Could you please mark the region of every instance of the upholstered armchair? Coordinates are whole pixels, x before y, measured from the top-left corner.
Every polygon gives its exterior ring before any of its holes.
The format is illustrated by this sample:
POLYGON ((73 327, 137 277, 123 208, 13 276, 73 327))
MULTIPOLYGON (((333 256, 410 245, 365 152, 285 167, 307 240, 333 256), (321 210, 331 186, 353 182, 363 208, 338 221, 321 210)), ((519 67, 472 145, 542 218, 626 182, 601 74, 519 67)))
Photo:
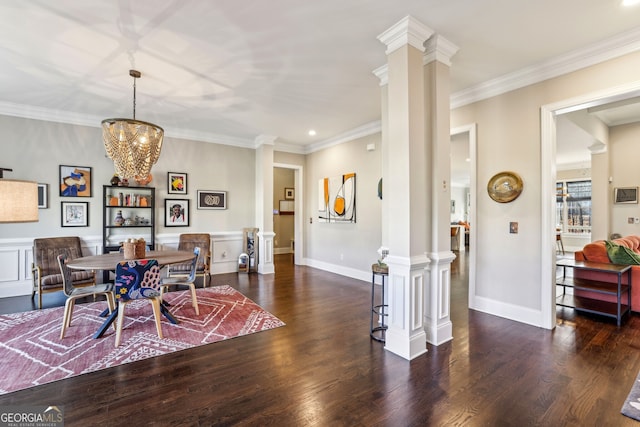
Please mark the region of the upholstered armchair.
MULTIPOLYGON (((63 291, 63 279, 57 257, 62 254, 68 259, 82 258, 81 242, 79 237, 74 237, 65 237, 43 238, 34 239, 33 250, 32 277, 33 282, 32 299, 38 293, 38 308, 42 308, 42 294, 52 292, 63 291)), ((73 271, 72 276, 73 286, 78 287, 96 285, 95 272, 91 271, 73 271)))
MULTIPOLYGON (((207 233, 188 233, 186 234, 181 234, 179 240, 178 250, 181 250, 193 252, 196 247, 201 248, 201 253, 197 263, 196 276, 203 276, 203 287, 206 287, 209 279, 210 269, 211 248, 210 235, 207 233)), ((167 272, 167 277, 177 277, 175 276, 185 277, 189 275, 191 271, 191 263, 169 265, 167 272)))

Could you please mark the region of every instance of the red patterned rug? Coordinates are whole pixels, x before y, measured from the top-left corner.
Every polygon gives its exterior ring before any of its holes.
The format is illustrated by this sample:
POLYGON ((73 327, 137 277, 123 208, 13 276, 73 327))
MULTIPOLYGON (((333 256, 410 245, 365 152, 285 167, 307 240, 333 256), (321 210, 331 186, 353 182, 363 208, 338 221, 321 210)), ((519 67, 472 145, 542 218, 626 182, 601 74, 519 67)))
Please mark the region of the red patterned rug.
POLYGON ((283 322, 228 285, 197 290, 200 315, 196 317, 188 290, 165 294, 165 300, 171 304, 170 311, 178 320, 180 324, 173 324, 163 317, 162 322, 163 339, 159 339, 156 331, 150 302, 143 300, 133 301, 126 306, 121 345, 115 349, 115 330, 110 327, 100 340, 92 337, 105 319, 98 316, 106 307, 106 301, 75 305, 71 326, 67 331, 63 340, 59 339, 64 307, 12 314, 0 315, 0 358, 3 367, 0 382, 0 394, 6 393, 118 365, 165 354, 185 349, 283 326, 283 322))

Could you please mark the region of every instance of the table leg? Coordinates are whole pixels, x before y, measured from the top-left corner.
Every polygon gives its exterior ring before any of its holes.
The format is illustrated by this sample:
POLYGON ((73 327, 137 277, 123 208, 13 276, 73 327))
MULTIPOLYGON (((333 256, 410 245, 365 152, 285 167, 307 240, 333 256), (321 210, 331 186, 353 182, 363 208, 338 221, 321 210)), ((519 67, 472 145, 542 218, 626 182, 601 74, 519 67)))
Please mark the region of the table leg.
POLYGON ((160 307, 161 312, 170 322, 174 324, 178 324, 179 323, 177 319, 171 314, 164 304, 161 304, 160 307))
POLYGON ((109 316, 103 323, 96 333, 94 334, 93 338, 96 339, 101 338, 102 336, 108 328, 112 325, 113 321, 117 318, 119 308, 117 304, 115 308, 113 311, 109 316))

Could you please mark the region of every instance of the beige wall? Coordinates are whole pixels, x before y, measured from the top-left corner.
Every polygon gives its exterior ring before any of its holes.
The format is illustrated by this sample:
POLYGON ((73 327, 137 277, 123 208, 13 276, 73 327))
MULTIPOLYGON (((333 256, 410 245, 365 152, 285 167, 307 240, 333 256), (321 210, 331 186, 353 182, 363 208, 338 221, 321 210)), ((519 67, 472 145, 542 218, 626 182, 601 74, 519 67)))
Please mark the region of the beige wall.
POLYGON ((541 286, 551 286, 546 278, 541 278, 541 235, 547 231, 541 229, 541 175, 553 172, 541 168, 540 110, 541 106, 637 81, 637 70, 640 65, 640 53, 636 53, 498 96, 452 110, 452 128, 472 123, 477 123, 477 180, 478 184, 477 205, 477 249, 476 296, 502 304, 510 312, 520 312, 527 309, 533 317, 541 308, 541 286), (491 200, 484 189, 487 181, 494 173, 510 169, 520 174, 524 182, 524 190, 521 196, 512 203, 500 204, 491 200), (509 234, 509 221, 517 221, 519 225, 519 234, 509 234))
POLYGON ((305 210, 307 214, 304 219, 305 232, 305 255, 309 264, 344 274, 355 275, 362 273, 368 279, 372 263, 377 260, 377 250, 381 244, 381 201, 377 196, 377 185, 381 175, 380 133, 324 149, 308 155, 306 162, 305 185, 305 210), (325 177, 337 176, 352 172, 356 172, 356 224, 318 223, 318 181, 325 177), (366 146, 373 142, 377 148, 373 151, 367 151, 366 146))
POLYGON ((610 158, 611 166, 610 170, 613 180, 610 186, 609 198, 611 209, 611 232, 620 234, 624 236, 633 234, 640 235, 640 223, 629 224, 628 218, 640 218, 640 204, 612 204, 613 198, 613 191, 615 187, 640 187, 640 167, 638 167, 638 159, 640 155, 640 123, 611 127, 609 134, 609 139, 611 154, 610 158))
MULTIPOLYGON (((61 236, 65 235, 102 236, 102 185, 108 184, 114 172, 112 161, 106 157, 99 128, 72 125, 4 116, 0 116, 1 167, 12 168, 13 172, 5 173, 6 178, 30 180, 49 184, 49 209, 40 209, 40 219, 38 223, 15 224, 0 224, 0 238, 8 238, 61 236), (57 186, 59 181, 59 165, 73 165, 90 166, 92 170, 92 197, 80 200, 89 202, 89 227, 62 228, 60 219, 61 201, 70 199, 60 197, 57 186)), ((156 187, 156 234, 166 233, 239 231, 244 227, 254 226, 255 218, 255 154, 254 150, 222 145, 169 138, 165 139, 160 159, 152 169, 153 181, 150 185, 156 187), (190 227, 164 227, 164 201, 166 199, 190 199, 190 227), (197 190, 217 190, 228 191, 227 210, 198 210, 196 204, 197 190), (187 195, 167 195, 167 172, 187 172, 187 195)))

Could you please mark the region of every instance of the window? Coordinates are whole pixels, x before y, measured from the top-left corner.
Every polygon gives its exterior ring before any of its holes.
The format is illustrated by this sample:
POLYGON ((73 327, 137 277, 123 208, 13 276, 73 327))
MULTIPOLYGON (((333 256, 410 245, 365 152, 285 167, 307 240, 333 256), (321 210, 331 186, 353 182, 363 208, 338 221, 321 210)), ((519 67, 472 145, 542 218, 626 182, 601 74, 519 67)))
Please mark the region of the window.
POLYGON ((579 234, 591 232, 591 180, 581 180, 579 181, 560 181, 556 183, 556 226, 564 233, 570 233, 579 234))

